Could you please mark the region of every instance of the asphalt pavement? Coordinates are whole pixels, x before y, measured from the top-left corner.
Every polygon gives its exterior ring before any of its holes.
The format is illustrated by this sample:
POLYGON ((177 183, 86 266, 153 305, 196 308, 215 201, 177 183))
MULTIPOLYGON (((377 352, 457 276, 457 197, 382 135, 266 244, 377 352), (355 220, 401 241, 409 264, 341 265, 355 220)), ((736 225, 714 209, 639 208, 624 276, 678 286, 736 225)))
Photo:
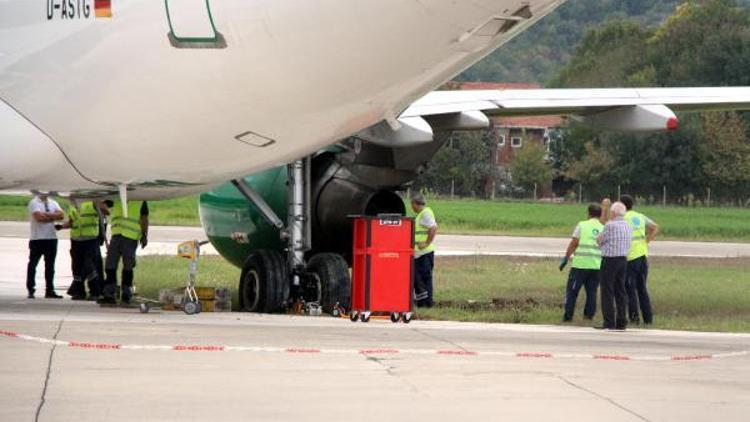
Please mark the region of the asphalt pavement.
POLYGON ((746 421, 750 410, 750 335, 687 333, 650 330, 603 332, 588 328, 415 321, 408 325, 376 320, 366 324, 339 318, 240 314, 202 314, 191 317, 178 312, 139 314, 136 309, 101 308, 91 303, 2 297, 0 305, 0 421, 84 421, 114 421, 137 420, 171 421, 202 420, 245 421, 353 420, 362 421, 466 420, 583 421, 746 421))
MULTIPOLYGON (((153 312, 145 315, 131 308, 101 308, 94 303, 24 298, 23 278, 26 256, 26 224, 0 222, 0 421, 114 421, 127 420, 166 421, 205 420, 248 421, 348 420, 369 421, 457 420, 696 421, 745 421, 750 411, 750 335, 678 332, 633 329, 623 332, 602 332, 591 328, 415 321, 408 325, 378 319, 366 324, 338 318, 220 313, 188 316, 180 312, 153 312)), ((557 255, 567 239, 441 236, 440 249, 450 254, 482 254, 557 255)), ((178 241, 203 237, 198 228, 152 228, 150 245, 144 252, 173 254, 178 241)), ((677 242, 675 249, 688 256, 748 256, 746 244, 696 244, 677 242)), ((65 286, 68 270, 66 240, 62 241, 58 266, 58 286, 65 286)))

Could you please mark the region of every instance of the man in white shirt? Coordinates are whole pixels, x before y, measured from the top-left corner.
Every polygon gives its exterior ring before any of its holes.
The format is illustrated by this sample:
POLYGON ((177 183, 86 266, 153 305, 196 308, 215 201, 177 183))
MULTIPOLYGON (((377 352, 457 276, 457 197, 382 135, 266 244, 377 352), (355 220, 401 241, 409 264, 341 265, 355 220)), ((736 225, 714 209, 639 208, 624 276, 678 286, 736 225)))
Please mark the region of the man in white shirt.
POLYGON ((43 194, 39 194, 32 199, 28 205, 30 220, 29 260, 27 268, 27 282, 28 298, 34 299, 36 268, 40 258, 44 256, 45 266, 45 279, 46 285, 45 298, 59 299, 63 297, 55 292, 54 284, 55 262, 57 250, 57 236, 54 222, 64 220, 64 213, 56 201, 43 194))

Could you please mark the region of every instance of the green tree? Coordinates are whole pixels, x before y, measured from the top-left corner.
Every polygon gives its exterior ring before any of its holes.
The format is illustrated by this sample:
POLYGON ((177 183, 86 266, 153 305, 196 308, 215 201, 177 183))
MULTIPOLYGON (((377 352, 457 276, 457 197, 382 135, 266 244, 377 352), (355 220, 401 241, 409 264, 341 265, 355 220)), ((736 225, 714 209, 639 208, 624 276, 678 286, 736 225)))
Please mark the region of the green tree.
MULTIPOLYGON (((555 78, 555 85, 563 87, 585 86, 588 80, 596 86, 713 86, 750 84, 750 10, 733 0, 686 1, 666 22, 654 29, 639 28, 628 22, 613 22, 588 34, 567 67, 555 78)), ((565 132, 563 143, 566 151, 555 155, 562 179, 571 178, 586 185, 589 192, 613 192, 618 183, 625 190, 642 195, 659 197, 662 187, 666 187, 672 201, 691 195, 702 195, 706 187, 715 185, 714 198, 736 199, 739 191, 748 189, 743 180, 729 178, 726 167, 743 168, 744 150, 742 146, 746 130, 731 119, 719 123, 694 114, 680 115, 681 128, 678 132, 637 135, 578 129, 574 126, 565 132), (581 145, 587 145, 585 154, 580 151, 581 145), (730 127, 718 127, 723 123, 730 127)))
POLYGON ((510 166, 511 177, 514 185, 521 187, 527 191, 534 191, 535 185, 542 186, 551 182, 553 169, 551 164, 547 161, 547 153, 546 149, 534 142, 527 140, 522 148, 516 152, 510 166))
POLYGON ((699 151, 703 170, 714 191, 744 201, 748 198, 750 186, 750 141, 747 136, 747 124, 735 113, 706 113, 703 117, 704 129, 703 138, 699 146, 699 151))
POLYGON ((442 147, 431 161, 426 171, 417 181, 415 186, 424 187, 442 194, 450 193, 452 183, 455 188, 455 194, 462 196, 487 196, 487 190, 493 180, 501 176, 499 170, 493 165, 492 155, 494 151, 494 140, 489 132, 458 132, 442 147))

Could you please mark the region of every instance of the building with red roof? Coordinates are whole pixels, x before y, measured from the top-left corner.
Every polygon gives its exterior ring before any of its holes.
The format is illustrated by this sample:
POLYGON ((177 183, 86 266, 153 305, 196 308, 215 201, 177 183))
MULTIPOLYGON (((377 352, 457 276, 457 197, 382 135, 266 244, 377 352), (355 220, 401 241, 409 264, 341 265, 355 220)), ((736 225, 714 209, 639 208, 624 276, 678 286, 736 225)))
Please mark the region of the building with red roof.
MULTIPOLYGON (((493 155, 496 165, 504 168, 508 168, 513 159, 515 153, 531 143, 535 143, 549 150, 551 133, 563 126, 564 120, 561 116, 525 116, 503 117, 491 117, 491 129, 495 139, 496 151, 493 155)), ((541 89, 541 85, 528 83, 465 82, 453 84, 454 88, 462 90, 506 90, 541 89)), ((551 180, 549 186, 541 187, 541 196, 552 196, 551 180)))

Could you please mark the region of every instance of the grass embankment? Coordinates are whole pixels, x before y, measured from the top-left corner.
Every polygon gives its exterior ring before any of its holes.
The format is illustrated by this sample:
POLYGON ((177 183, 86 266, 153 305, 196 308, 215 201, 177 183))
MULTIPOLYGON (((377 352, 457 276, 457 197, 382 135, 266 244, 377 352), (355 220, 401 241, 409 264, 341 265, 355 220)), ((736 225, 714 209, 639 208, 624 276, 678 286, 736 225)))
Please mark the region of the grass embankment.
MULTIPOLYGON (((567 274, 557 271, 557 262, 553 260, 485 257, 465 258, 437 258, 435 280, 436 297, 438 304, 435 308, 418 312, 419 317, 425 319, 538 324, 559 324, 561 320, 563 297, 567 274)), ((711 331, 750 332, 750 261, 739 259, 706 260, 694 259, 662 259, 654 258, 651 267, 650 289, 655 312, 654 328, 711 331)), ((187 274, 187 261, 174 257, 146 257, 139 259, 138 274, 140 292, 155 297, 159 289, 181 286, 187 274)), ((233 305, 237 305, 237 286, 239 270, 217 257, 207 257, 201 260, 197 284, 230 287, 233 293, 233 305)), ((582 305, 585 294, 582 290, 573 324, 588 326, 592 323, 581 319, 582 305)))
MULTIPOLYGON (((438 200, 431 203, 443 233, 480 234, 499 234, 527 236, 569 237, 576 223, 586 216, 586 204, 560 204, 466 200, 438 200)), ((673 207, 638 207, 639 211, 651 218, 659 224, 662 232, 659 239, 717 241, 750 241, 750 210, 741 208, 695 208, 673 207)))
MULTIPOLYGON (((467 200, 435 200, 430 203, 435 212, 443 234, 468 234, 569 237, 576 223, 585 217, 585 204, 561 204, 467 200)), ((670 207, 641 207, 640 211, 656 221, 662 229, 660 239, 673 240, 730 241, 750 241, 750 210, 741 208, 692 208, 670 207)), ((179 199, 149 202, 152 225, 200 225, 198 213, 198 200, 196 195, 179 199)), ((0 220, 27 220, 26 205, 29 197, 0 196, 0 220)))

